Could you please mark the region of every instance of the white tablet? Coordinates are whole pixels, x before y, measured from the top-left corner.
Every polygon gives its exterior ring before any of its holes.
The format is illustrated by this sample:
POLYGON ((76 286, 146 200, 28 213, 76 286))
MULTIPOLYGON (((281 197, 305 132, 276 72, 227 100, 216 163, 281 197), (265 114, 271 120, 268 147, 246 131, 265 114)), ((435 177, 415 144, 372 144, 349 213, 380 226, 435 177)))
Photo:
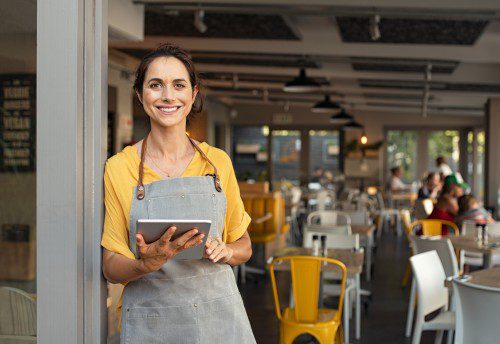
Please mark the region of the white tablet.
POLYGON ((177 229, 173 235, 171 240, 174 240, 181 236, 185 233, 194 228, 198 228, 198 233, 203 233, 205 234, 203 238, 202 243, 195 247, 184 250, 172 258, 175 260, 188 260, 201 259, 205 248, 205 244, 210 230, 211 222, 210 220, 189 220, 171 219, 167 220, 163 219, 139 219, 137 222, 137 233, 142 234, 146 243, 151 243, 159 239, 169 227, 175 224, 177 229))

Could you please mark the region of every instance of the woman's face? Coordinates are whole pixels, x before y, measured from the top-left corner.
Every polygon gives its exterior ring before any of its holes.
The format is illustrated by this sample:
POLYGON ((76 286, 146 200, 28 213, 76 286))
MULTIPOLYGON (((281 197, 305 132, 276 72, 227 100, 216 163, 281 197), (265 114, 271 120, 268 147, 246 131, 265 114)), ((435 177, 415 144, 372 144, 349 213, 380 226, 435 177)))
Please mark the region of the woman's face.
POLYGON ((153 60, 149 66, 144 79, 142 97, 139 95, 145 111, 151 120, 151 125, 158 125, 162 127, 172 127, 180 125, 185 127, 186 118, 190 112, 198 91, 197 86, 193 89, 190 82, 188 71, 182 62, 174 57, 160 57, 153 60))

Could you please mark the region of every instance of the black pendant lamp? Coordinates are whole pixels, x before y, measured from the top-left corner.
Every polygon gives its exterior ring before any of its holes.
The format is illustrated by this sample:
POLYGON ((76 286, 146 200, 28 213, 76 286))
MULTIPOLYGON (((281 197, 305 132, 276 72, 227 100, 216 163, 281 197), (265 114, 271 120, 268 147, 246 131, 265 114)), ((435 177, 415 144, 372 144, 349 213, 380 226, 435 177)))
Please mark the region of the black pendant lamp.
POLYGON ((337 124, 342 124, 350 122, 354 120, 354 117, 345 111, 345 109, 342 109, 339 113, 330 117, 330 123, 337 124))
POLYGON ((314 113, 331 113, 342 109, 342 108, 338 102, 332 102, 330 99, 330 95, 325 95, 325 99, 315 104, 310 110, 314 113))
POLYGON ((306 76, 305 69, 301 67, 299 76, 288 82, 283 86, 283 91, 288 92, 311 92, 320 90, 321 85, 314 80, 306 76))
POLYGON ((342 130, 347 131, 360 130, 364 129, 363 125, 362 125, 353 119, 353 120, 349 122, 342 126, 342 130))

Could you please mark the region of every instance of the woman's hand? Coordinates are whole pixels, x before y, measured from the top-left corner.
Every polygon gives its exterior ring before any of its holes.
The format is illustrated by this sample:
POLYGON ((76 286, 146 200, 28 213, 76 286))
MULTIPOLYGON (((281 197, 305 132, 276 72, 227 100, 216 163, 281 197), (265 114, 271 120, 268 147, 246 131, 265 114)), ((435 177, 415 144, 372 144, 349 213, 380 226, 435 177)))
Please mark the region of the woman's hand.
POLYGON ((198 230, 194 228, 184 234, 171 242, 171 239, 177 228, 173 226, 168 228, 166 232, 156 241, 150 244, 146 244, 142 235, 138 233, 136 236, 137 246, 140 257, 140 268, 142 273, 147 273, 159 270, 166 262, 183 250, 197 246, 202 243, 203 233, 198 234, 198 230))
POLYGON ((206 243, 206 248, 205 252, 204 257, 207 258, 214 263, 220 262, 222 263, 226 263, 232 258, 234 251, 227 245, 218 237, 208 237, 206 243))

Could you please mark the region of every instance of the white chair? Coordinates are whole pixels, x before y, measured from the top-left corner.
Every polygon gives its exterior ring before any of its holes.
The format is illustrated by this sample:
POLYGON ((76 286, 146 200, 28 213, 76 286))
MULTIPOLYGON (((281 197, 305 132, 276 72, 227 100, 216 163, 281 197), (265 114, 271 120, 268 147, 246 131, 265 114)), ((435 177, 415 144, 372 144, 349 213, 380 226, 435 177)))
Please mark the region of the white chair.
POLYGON ((387 226, 388 229, 392 215, 395 219, 396 225, 396 231, 399 237, 402 235, 402 229, 400 213, 399 209, 391 208, 386 208, 385 205, 382 193, 378 192, 376 196, 378 203, 378 213, 377 232, 378 232, 377 236, 380 238, 382 234, 383 229, 387 226))
POLYGON ((434 207, 432 200, 428 198, 429 199, 417 199, 415 202, 415 218, 418 220, 426 219, 432 212, 434 207))
POLYGON ((435 343, 441 343, 444 331, 445 330, 449 331, 455 329, 455 313, 448 311, 449 293, 444 284, 446 276, 440 259, 436 251, 430 251, 415 255, 410 258, 410 262, 417 287, 418 296, 416 320, 413 335, 412 344, 420 344, 421 334, 423 330, 438 330, 435 343), (432 320, 424 320, 427 315, 438 310, 440 311, 432 320))
POLYGON ((324 210, 320 211, 315 211, 310 213, 307 218, 307 225, 351 225, 351 220, 348 214, 344 212, 328 210, 324 210))
POLYGON ((15 288, 7 287, 0 287, 0 343, 36 343, 36 302, 30 295, 23 291, 15 288))
MULTIPOLYGON (((343 314, 344 318, 344 343, 349 343, 349 326, 351 299, 351 293, 355 292, 356 324, 356 339, 360 339, 360 326, 361 318, 360 313, 361 309, 360 300, 360 281, 359 274, 352 278, 347 277, 346 284, 343 314)), ((326 235, 326 247, 333 249, 353 249, 357 250, 360 248, 359 239, 359 235, 344 235, 326 234, 320 231, 316 231, 309 230, 306 235, 305 233, 303 247, 312 247, 312 235, 326 235)), ((327 284, 325 283, 323 287, 323 295, 329 295, 336 296, 340 295, 339 285, 335 284, 327 284)), ((325 273, 323 277, 325 279, 335 279, 335 276, 325 273)))
MULTIPOLYGON (((366 273, 366 277, 367 281, 371 280, 372 251, 374 246, 374 242, 373 235, 369 236, 364 236, 360 237, 360 245, 365 248, 366 273)), ((365 210, 360 210, 356 211, 343 211, 351 218, 351 225, 372 225, 373 223, 369 212, 365 210)))
POLYGON ((500 328, 499 324, 500 314, 500 289, 476 285, 472 283, 464 282, 454 278, 453 283, 453 290, 457 300, 457 314, 456 325, 455 344, 481 343, 498 343, 500 340, 500 328))
MULTIPOLYGON (((459 272, 458 269, 458 264, 453 247, 449 239, 445 238, 438 239, 418 237, 412 237, 413 249, 414 254, 417 254, 432 251, 436 251, 442 264, 446 277, 457 276, 459 272)), ((406 337, 410 337, 415 308, 416 298, 416 287, 415 278, 412 281, 410 297, 408 309, 406 332, 406 337)), ((448 337, 448 343, 451 343, 452 334, 450 330, 448 337)), ((454 310, 453 304, 449 309, 454 310)))

